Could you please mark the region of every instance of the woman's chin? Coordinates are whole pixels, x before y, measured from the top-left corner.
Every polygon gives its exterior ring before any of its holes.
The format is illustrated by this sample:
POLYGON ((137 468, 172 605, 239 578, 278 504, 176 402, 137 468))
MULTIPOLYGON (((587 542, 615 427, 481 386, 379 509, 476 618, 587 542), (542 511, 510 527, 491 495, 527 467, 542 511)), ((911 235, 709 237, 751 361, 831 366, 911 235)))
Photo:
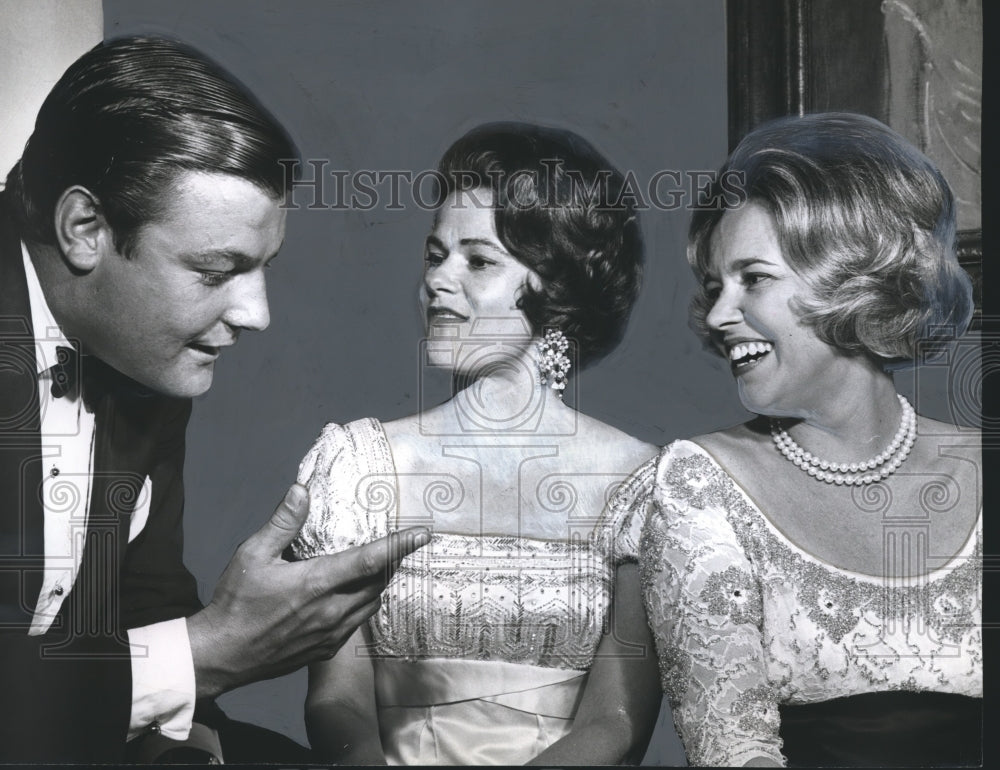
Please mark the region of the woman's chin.
POLYGON ((770 415, 767 399, 760 398, 759 395, 752 392, 745 388, 742 382, 738 382, 738 397, 744 409, 753 414, 762 415, 766 416, 770 415))
POLYGON ((738 394, 741 404, 750 413, 765 417, 773 418, 802 419, 806 416, 804 410, 794 405, 781 403, 769 398, 765 398, 760 394, 755 394, 743 388, 741 383, 738 394))

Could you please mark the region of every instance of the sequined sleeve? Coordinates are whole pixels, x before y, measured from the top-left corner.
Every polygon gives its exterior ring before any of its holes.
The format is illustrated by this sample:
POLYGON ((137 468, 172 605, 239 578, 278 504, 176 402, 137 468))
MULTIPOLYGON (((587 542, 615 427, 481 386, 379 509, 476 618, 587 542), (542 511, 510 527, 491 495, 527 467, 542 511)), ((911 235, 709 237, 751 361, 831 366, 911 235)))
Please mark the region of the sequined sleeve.
POLYGON ((638 562, 640 536, 646 517, 656 473, 656 457, 653 457, 633 472, 617 489, 608 504, 608 514, 607 518, 613 556, 613 562, 616 566, 624 562, 638 562))
POLYGON ((649 515, 641 539, 641 566, 646 610, 656 641, 663 688, 670 698, 674 719, 692 766, 738 766, 755 757, 766 756, 784 765, 778 734, 777 696, 768 681, 762 648, 762 597, 757 577, 726 516, 727 502, 718 485, 709 484, 709 466, 699 448, 689 442, 677 442, 663 449, 659 461, 649 515))
MULTIPOLYGON (((337 552, 369 541, 385 533, 384 516, 376 518, 371 507, 364 498, 372 476, 369 456, 373 450, 374 438, 380 434, 374 421, 359 421, 345 425, 328 423, 300 464, 298 482, 307 487, 310 497, 308 518, 292 545, 293 554, 300 559, 337 552)), ((391 485, 392 478, 379 481, 391 485)))

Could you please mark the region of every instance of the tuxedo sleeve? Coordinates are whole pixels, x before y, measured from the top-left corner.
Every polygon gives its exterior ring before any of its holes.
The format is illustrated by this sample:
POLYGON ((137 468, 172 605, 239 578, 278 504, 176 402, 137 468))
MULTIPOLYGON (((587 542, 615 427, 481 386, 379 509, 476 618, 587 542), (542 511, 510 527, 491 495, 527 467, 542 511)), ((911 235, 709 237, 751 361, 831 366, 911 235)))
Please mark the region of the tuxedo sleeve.
POLYGON ((195 682, 193 665, 185 618, 201 608, 195 579, 183 565, 183 473, 186 429, 191 409, 191 401, 167 402, 160 415, 160 438, 154 450, 148 472, 152 496, 147 524, 127 549, 123 569, 122 601, 131 649, 132 698, 128 737, 133 738, 155 723, 162 734, 173 739, 187 738, 195 706, 195 682))
POLYGON ((190 400, 168 400, 157 410, 160 427, 159 439, 153 450, 148 472, 152 489, 149 516, 145 527, 126 550, 122 573, 122 603, 124 627, 129 629, 189 616, 201 609, 196 580, 183 564, 183 517, 184 499, 183 472, 185 452, 185 433, 191 410, 190 400))
POLYGON ((132 629, 127 632, 131 648, 132 700, 128 739, 137 737, 155 723, 161 735, 176 740, 188 739, 195 708, 196 692, 195 676, 186 620, 179 618, 132 629))

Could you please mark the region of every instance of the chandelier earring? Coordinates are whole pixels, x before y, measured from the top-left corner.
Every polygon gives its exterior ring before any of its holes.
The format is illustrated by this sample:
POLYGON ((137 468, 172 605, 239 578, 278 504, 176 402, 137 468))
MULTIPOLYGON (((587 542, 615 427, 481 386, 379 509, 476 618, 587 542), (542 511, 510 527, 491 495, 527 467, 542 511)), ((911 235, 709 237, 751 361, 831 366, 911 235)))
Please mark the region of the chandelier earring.
POLYGON ((547 330, 543 339, 539 340, 536 344, 538 355, 538 365, 541 385, 549 385, 562 398, 571 364, 570 358, 566 355, 569 345, 569 341, 560 329, 552 328, 547 330))

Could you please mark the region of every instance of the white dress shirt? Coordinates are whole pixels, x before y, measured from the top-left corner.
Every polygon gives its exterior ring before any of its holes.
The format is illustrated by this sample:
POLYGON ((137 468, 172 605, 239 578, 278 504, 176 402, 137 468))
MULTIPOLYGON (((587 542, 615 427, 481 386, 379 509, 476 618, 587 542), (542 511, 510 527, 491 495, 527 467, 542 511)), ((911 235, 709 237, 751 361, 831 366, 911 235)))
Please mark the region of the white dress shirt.
MULTIPOLYGON (((48 630, 74 584, 79 570, 89 511, 94 455, 95 415, 87 409, 79 392, 70 392, 58 399, 51 396, 52 366, 57 363, 57 347, 72 347, 52 316, 28 252, 22 242, 22 252, 34 333, 38 380, 43 468, 42 495, 44 511, 44 577, 28 635, 42 635, 48 630)), ((185 618, 180 618, 127 630, 131 650, 132 702, 128 739, 135 737, 155 723, 161 734, 174 739, 187 739, 191 726, 195 697, 195 676, 185 618)), ((152 495, 152 482, 147 476, 130 522, 129 543, 142 531, 148 517, 152 495)))

